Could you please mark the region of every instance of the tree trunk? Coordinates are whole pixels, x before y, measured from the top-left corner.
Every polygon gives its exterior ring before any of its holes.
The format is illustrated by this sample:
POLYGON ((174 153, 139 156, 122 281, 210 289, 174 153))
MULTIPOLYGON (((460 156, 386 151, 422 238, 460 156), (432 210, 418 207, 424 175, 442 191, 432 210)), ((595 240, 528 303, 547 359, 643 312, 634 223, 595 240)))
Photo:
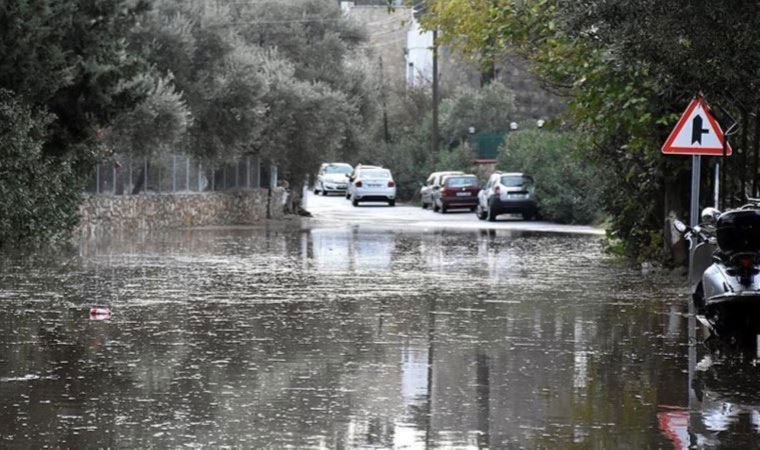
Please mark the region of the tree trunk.
POLYGON ((142 190, 148 187, 145 184, 145 165, 143 165, 138 173, 136 181, 131 193, 133 195, 138 194, 142 190))
MULTIPOLYGON (((305 181, 301 181, 290 186, 289 194, 285 209, 286 213, 304 216, 309 216, 310 214, 304 209, 302 204, 303 200, 303 193, 305 186, 305 181)), ((304 177, 295 177, 298 179, 304 180, 304 177)))

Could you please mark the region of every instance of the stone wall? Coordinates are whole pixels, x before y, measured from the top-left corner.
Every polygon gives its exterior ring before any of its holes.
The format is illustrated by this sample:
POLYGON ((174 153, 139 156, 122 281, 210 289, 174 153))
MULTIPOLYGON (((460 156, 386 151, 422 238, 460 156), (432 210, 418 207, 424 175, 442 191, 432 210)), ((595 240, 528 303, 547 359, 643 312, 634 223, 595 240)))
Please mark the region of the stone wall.
MULTIPOLYGON (((154 193, 118 196, 104 195, 85 195, 80 206, 80 222, 77 235, 92 236, 97 233, 115 230, 147 230, 171 228, 232 225, 248 225, 263 221, 267 218, 269 189, 253 189, 230 192, 178 193, 154 193)), ((271 218, 282 218, 285 190, 277 187, 272 193, 271 204, 271 218)))

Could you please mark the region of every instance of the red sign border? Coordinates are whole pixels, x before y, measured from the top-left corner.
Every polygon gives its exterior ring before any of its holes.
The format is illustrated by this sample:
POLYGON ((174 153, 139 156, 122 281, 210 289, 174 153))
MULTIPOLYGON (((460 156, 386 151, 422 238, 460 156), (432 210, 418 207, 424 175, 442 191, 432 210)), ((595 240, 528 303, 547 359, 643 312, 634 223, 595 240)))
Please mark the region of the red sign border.
MULTIPOLYGON (((660 150, 664 154, 699 155, 718 156, 723 156, 723 147, 700 148, 688 147, 673 147, 672 145, 686 123, 691 113, 698 105, 702 107, 706 114, 711 126, 715 131, 719 141, 723 142, 725 138, 722 130, 712 114, 710 108, 701 96, 696 96, 690 103, 666 141, 660 150)), ((729 143, 726 142, 726 156, 732 155, 732 149, 729 143)))

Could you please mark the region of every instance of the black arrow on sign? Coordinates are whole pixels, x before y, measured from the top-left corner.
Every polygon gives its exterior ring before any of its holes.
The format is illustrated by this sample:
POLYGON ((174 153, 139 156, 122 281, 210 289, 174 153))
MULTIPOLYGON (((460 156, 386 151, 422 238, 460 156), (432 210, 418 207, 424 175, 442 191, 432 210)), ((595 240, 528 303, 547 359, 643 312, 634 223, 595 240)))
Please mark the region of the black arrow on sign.
POLYGON ((697 143, 701 145, 702 143, 702 135, 709 133, 710 129, 702 129, 703 124, 703 120, 700 115, 696 115, 693 120, 692 127, 692 144, 697 143))

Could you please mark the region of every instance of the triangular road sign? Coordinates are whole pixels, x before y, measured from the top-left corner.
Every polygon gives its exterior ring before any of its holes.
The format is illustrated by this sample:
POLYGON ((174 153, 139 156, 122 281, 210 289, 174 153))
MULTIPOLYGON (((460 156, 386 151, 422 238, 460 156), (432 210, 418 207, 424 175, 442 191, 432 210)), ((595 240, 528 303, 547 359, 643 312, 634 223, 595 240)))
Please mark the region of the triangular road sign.
MULTIPOLYGON (((722 156, 724 134, 711 112, 709 107, 701 96, 697 96, 690 103, 661 149, 662 153, 670 154, 722 156)), ((732 152, 730 145, 726 142, 726 156, 730 156, 732 152)))

